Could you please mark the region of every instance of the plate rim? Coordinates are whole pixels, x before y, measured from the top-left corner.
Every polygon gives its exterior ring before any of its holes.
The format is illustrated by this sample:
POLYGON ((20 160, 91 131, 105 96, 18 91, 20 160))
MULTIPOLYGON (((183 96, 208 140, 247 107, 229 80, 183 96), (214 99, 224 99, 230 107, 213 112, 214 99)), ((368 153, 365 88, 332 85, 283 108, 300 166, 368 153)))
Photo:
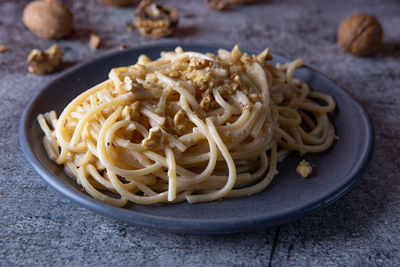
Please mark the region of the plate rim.
MULTIPOLYGON (((227 44, 209 44, 181 42, 177 43, 161 43, 138 46, 121 51, 112 51, 81 63, 64 72, 43 86, 28 103, 21 114, 18 131, 20 147, 26 159, 39 176, 49 185, 64 196, 76 203, 92 211, 117 220, 129 223, 176 232, 203 234, 216 234, 240 232, 275 226, 294 221, 329 205, 341 197, 357 183, 372 158, 375 136, 373 124, 366 110, 355 98, 344 89, 335 83, 324 74, 306 65, 304 66, 325 82, 329 84, 338 92, 342 94, 354 104, 362 115, 361 117, 367 130, 366 141, 362 148, 362 155, 354 165, 344 182, 332 189, 321 198, 306 203, 300 207, 293 207, 285 212, 268 213, 266 216, 256 215, 241 217, 233 217, 218 219, 196 219, 156 216, 129 209, 115 207, 94 199, 87 194, 76 191, 63 183, 44 166, 40 162, 31 149, 28 135, 30 122, 28 118, 40 96, 57 82, 80 68, 122 53, 134 53, 146 49, 166 50, 165 47, 188 46, 213 49, 220 48, 228 48, 227 44)), ((282 60, 290 60, 285 57, 272 52, 272 54, 282 60)), ((245 47, 242 51, 256 51, 245 47)))

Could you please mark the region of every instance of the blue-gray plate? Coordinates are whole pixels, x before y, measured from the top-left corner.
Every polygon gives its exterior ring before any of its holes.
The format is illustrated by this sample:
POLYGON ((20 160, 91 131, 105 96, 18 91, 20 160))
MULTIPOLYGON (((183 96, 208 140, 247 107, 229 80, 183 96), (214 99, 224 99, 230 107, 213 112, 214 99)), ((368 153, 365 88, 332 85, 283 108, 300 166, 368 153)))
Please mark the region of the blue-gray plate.
MULTIPOLYGON (((190 233, 230 233, 265 228, 290 222, 327 206, 339 198, 355 184, 370 160, 374 138, 371 121, 362 106, 347 93, 321 74, 307 67, 296 70, 295 75, 308 83, 312 89, 332 95, 338 104, 333 118, 337 134, 340 138, 328 151, 318 154, 306 155, 306 158, 315 168, 311 179, 303 179, 295 172, 295 168, 300 159, 297 155, 293 154, 278 165, 279 173, 267 189, 258 194, 248 197, 196 204, 181 203, 177 204, 131 205, 126 208, 118 208, 103 203, 88 196, 75 181, 64 173, 61 167, 49 160, 41 144, 42 135, 35 116, 54 109, 58 115, 68 103, 83 91, 106 79, 111 68, 135 63, 139 55, 145 54, 154 59, 158 58, 161 51, 172 51, 178 44, 167 44, 140 47, 112 53, 81 64, 64 73, 43 88, 26 107, 20 120, 19 137, 22 150, 29 162, 39 175, 52 187, 71 200, 91 210, 121 221, 171 231, 190 233)), ((182 49, 203 52, 216 52, 219 46, 213 45, 196 45, 184 44, 182 49)), ((289 60, 274 54, 274 62, 288 62, 289 60)))

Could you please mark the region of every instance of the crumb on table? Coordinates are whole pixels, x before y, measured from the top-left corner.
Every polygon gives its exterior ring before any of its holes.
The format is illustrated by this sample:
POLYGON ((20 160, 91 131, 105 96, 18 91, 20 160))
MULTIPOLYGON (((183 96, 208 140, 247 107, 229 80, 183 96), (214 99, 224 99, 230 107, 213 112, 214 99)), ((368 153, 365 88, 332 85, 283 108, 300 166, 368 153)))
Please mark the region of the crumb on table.
POLYGON ((96 33, 91 33, 89 42, 89 46, 93 49, 97 49, 100 45, 101 39, 96 33))

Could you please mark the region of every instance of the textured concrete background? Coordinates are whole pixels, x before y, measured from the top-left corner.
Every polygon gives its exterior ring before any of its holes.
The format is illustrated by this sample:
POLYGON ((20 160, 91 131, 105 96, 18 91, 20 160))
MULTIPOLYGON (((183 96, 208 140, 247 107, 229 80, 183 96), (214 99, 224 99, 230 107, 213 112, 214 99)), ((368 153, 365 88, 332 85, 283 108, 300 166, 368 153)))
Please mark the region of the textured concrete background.
POLYGON ((23 8, 27 1, 0 1, 0 43, 10 47, 10 51, 0 55, 0 265, 84 265, 208 266, 212 265, 263 266, 309 265, 314 266, 395 266, 400 264, 400 184, 399 180, 400 156, 400 120, 400 3, 395 0, 350 0, 346 1, 272 0, 249 6, 236 6, 229 12, 208 11, 203 1, 164 1, 180 10, 179 29, 172 37, 160 40, 150 40, 133 31, 127 31, 124 26, 131 21, 133 8, 116 9, 99 5, 94 1, 65 1, 74 12, 77 29, 71 38, 57 42, 41 40, 23 27, 21 20, 23 8), (270 46, 272 51, 290 58, 302 57, 308 65, 326 74, 360 101, 371 115, 376 131, 376 143, 374 156, 361 181, 346 195, 328 208, 291 224, 256 232, 222 236, 197 236, 167 233, 121 223, 96 214, 69 201, 45 184, 27 163, 19 148, 17 131, 19 118, 25 105, 44 85, 62 73, 41 77, 28 73, 25 59, 32 48, 45 49, 56 42, 65 50, 65 60, 72 64, 79 63, 118 48, 121 42, 131 47, 160 42, 207 42, 231 45, 236 43, 257 50, 270 46), (376 56, 369 58, 358 58, 342 52, 335 42, 337 26, 345 16, 360 12, 374 13, 385 27, 385 46, 376 56), (93 52, 87 45, 89 31, 96 31, 104 42, 99 50, 93 52))

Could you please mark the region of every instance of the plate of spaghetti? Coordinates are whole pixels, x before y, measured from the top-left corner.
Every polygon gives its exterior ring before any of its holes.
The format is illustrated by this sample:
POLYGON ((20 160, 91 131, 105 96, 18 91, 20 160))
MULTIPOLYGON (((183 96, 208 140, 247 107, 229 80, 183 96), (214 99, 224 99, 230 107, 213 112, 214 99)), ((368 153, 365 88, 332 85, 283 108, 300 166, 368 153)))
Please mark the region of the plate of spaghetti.
POLYGON ((44 87, 27 106, 21 118, 19 133, 22 150, 31 165, 48 184, 70 199, 96 212, 126 222, 172 231, 191 233, 228 233, 268 227, 289 222, 329 205, 352 187, 369 161, 374 140, 372 125, 364 109, 347 93, 321 74, 303 65, 303 59, 289 60, 271 53, 269 49, 255 53, 236 46, 189 45, 166 44, 142 47, 111 53, 75 67, 44 87))

